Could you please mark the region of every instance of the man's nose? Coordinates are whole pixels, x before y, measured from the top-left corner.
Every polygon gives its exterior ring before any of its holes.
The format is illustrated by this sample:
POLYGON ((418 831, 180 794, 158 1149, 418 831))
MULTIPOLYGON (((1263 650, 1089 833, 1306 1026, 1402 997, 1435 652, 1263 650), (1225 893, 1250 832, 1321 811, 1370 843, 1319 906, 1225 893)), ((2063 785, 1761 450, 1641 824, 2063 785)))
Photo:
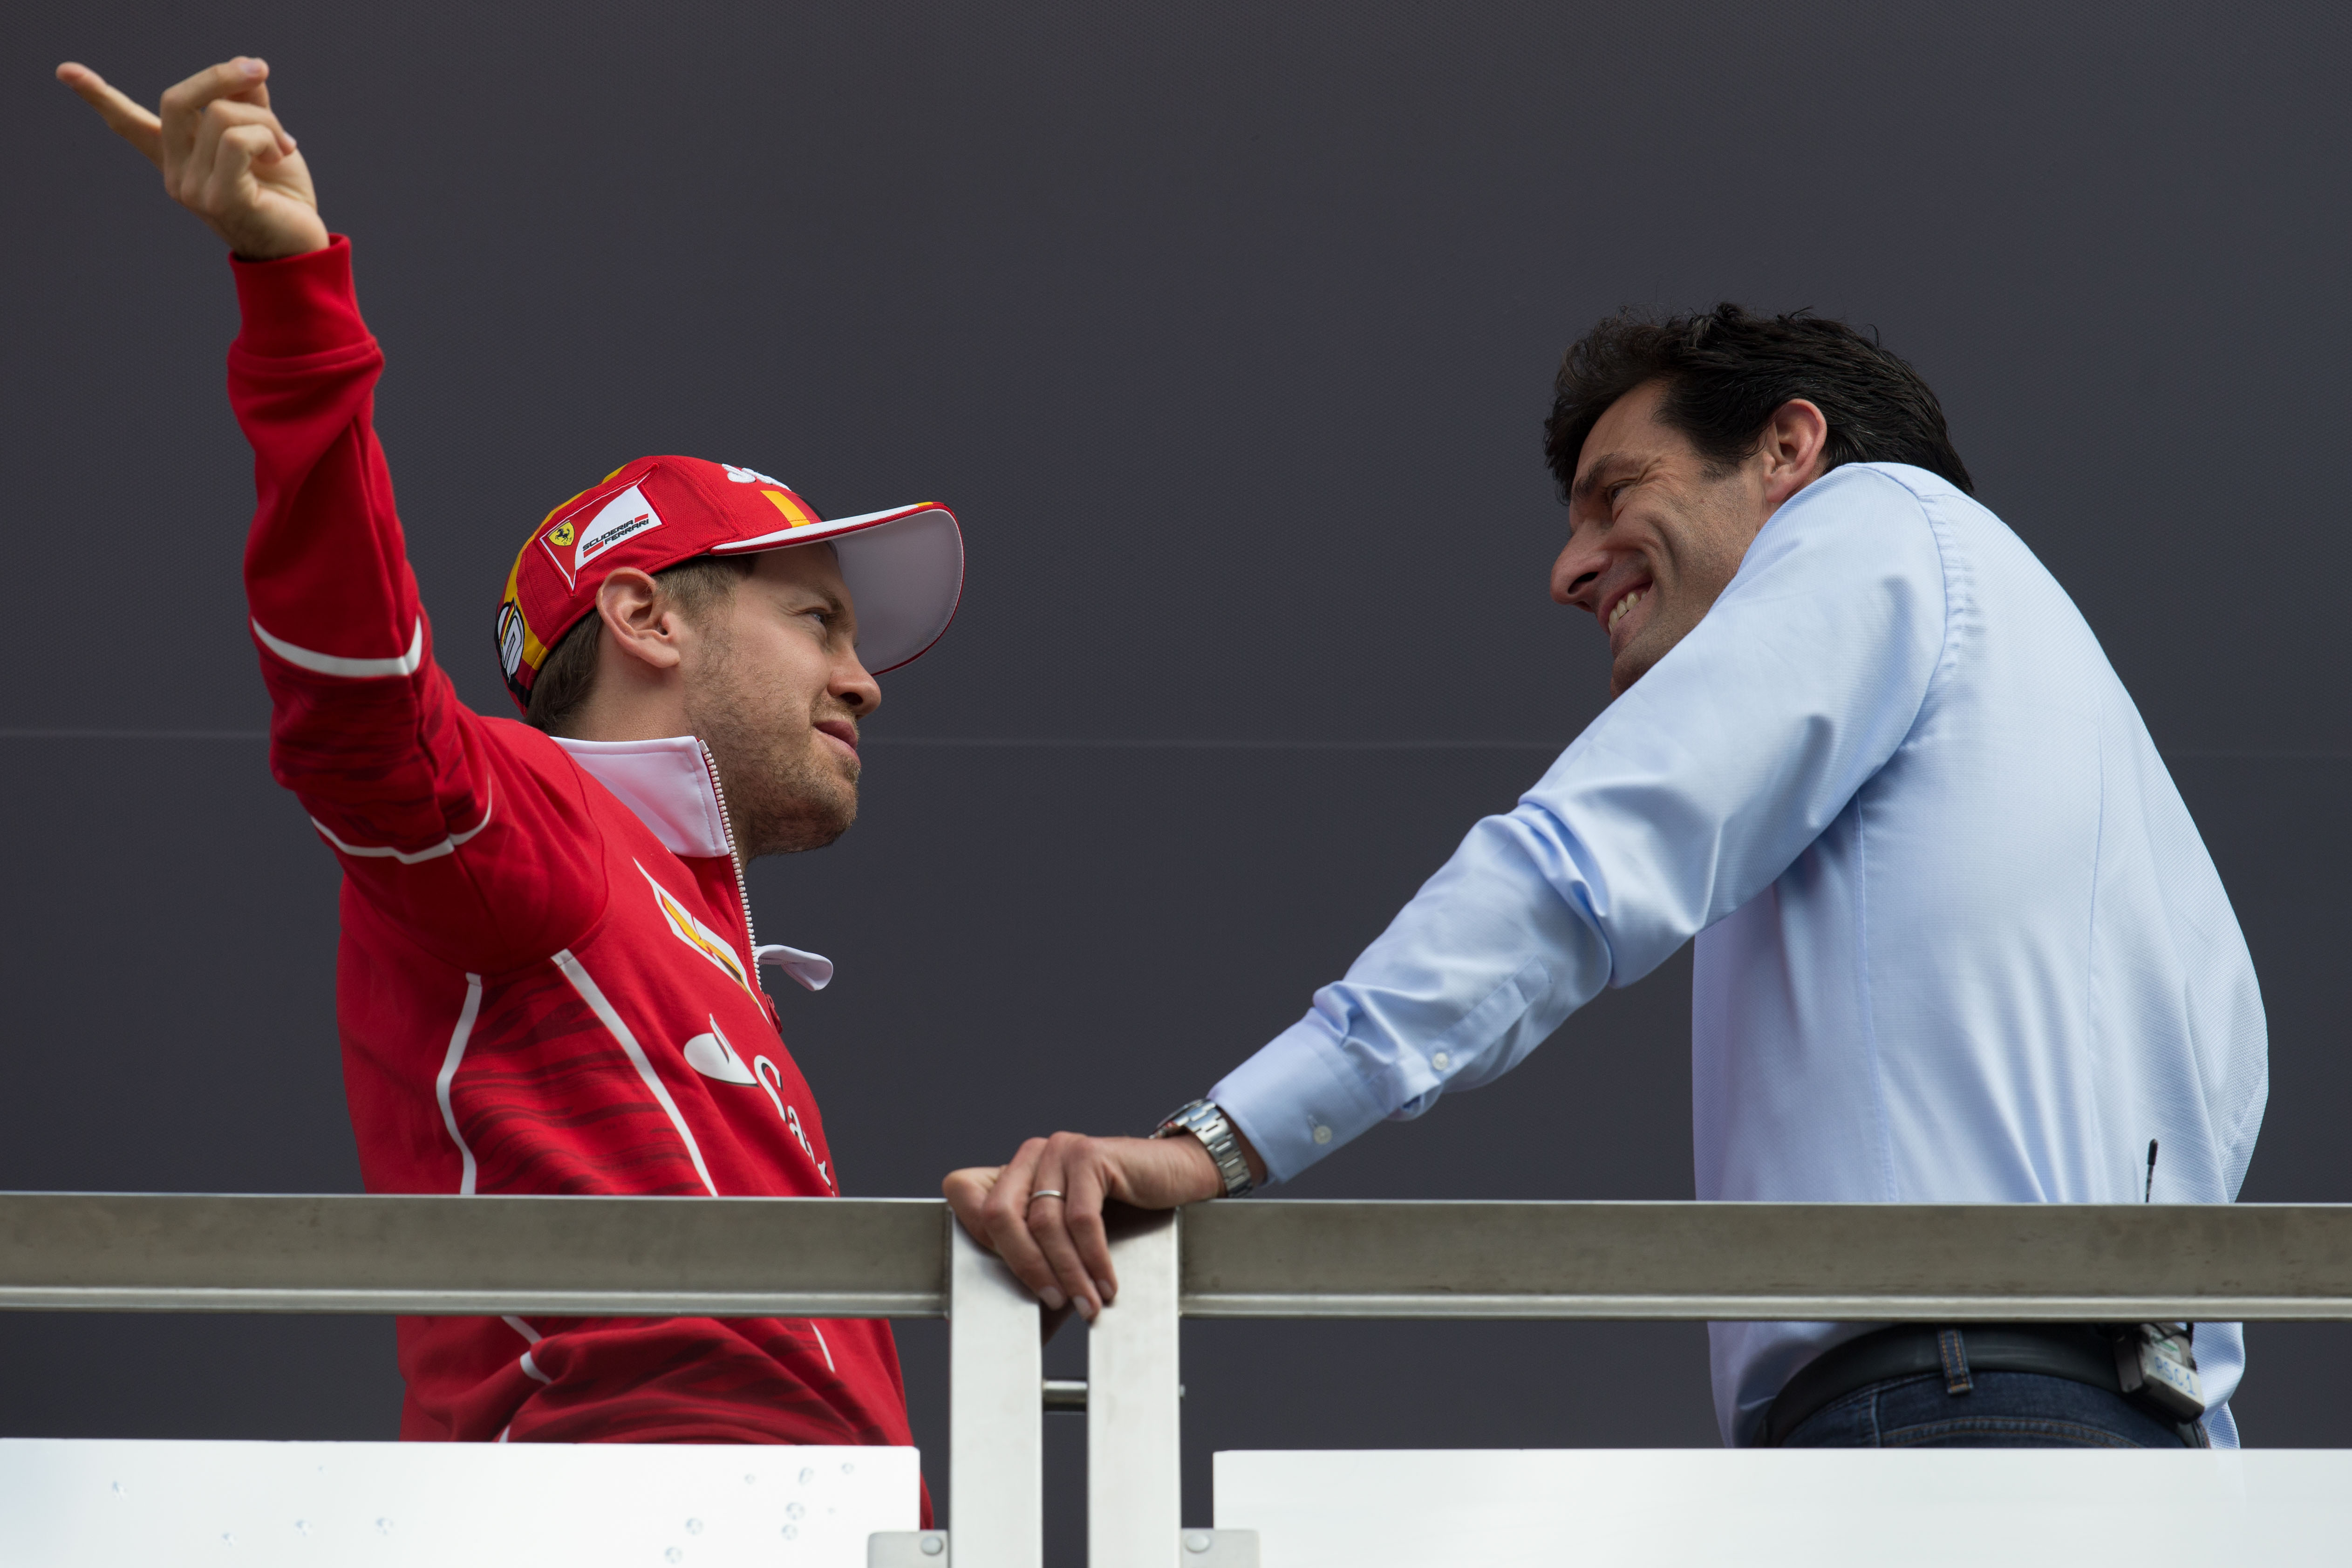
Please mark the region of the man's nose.
POLYGON ((853 652, 837 665, 831 689, 834 695, 851 710, 853 716, 862 719, 878 708, 881 697, 877 679, 866 670, 853 652))
POLYGON ((1550 597, 1563 605, 1574 605, 1578 595, 1592 586, 1597 582, 1605 563, 1598 552, 1581 547, 1572 539, 1556 560, 1550 577, 1550 597))

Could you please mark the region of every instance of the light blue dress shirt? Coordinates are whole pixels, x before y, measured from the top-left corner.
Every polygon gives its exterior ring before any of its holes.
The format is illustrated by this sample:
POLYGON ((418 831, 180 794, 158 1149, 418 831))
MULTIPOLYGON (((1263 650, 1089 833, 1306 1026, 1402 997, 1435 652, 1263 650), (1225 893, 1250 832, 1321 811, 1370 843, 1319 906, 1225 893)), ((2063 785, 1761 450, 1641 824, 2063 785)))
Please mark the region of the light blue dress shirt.
MULTIPOLYGON (((2245 1173, 2267 1095, 2266 1026, 2252 962, 2216 869, 2137 712, 2084 619, 2057 583, 2001 521, 1945 480, 1908 465, 1837 468, 1779 509, 1704 621, 1591 724, 1509 814, 1486 818, 1311 1011, 1211 1090, 1279 1178, 1289 1178, 1382 1120, 1417 1117, 1448 1089, 1480 1086, 1507 1072, 1605 984, 1631 984, 1696 937, 1692 1042, 1696 1194, 1703 1201, 2139 1202, 2149 1139, 2159 1140, 2157 1201, 2231 1202, 2245 1173)), ((1798 1366, 1868 1325, 1771 1322, 1712 1325, 1714 1393, 1726 1442, 1755 1443, 1769 1403, 1798 1366)), ((2204 1323, 2195 1341, 2216 1446, 2237 1445, 2227 1402, 2243 1369, 2241 1327, 2204 1323)))

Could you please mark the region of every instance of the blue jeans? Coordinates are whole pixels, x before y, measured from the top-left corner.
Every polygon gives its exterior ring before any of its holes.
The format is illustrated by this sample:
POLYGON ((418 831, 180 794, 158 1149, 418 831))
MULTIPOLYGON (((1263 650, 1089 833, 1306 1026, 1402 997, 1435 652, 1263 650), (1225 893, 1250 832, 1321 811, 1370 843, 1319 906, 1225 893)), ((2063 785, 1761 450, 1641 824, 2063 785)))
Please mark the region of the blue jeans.
POLYGON ((2203 1446, 2201 1427, 2182 1428, 2141 1409, 2116 1394, 2073 1380, 2024 1372, 1978 1371, 1969 1393, 1948 1394, 1943 1375, 1931 1373, 1885 1380, 1856 1390, 1821 1409, 1790 1432, 1783 1445, 1790 1447, 1946 1447, 2161 1448, 2203 1446))

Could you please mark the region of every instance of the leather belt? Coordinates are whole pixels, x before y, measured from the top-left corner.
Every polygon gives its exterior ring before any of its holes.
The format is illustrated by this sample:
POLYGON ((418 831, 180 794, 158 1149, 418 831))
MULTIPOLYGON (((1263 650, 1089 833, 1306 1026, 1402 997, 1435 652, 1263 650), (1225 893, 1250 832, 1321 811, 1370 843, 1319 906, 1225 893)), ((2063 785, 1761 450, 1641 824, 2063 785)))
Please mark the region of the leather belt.
MULTIPOLYGON (((1832 1347, 1792 1376, 1769 1409, 1765 1425, 1766 1445, 1777 1447, 1802 1422, 1843 1396, 1875 1383, 1925 1373, 1951 1376, 1937 1328, 1906 1324, 1885 1328, 1832 1347)), ((1945 1331, 1960 1337, 1966 1373, 1994 1371, 2031 1373, 2067 1379, 2122 1395, 2113 1339, 2088 1324, 1969 1324, 1945 1331)))

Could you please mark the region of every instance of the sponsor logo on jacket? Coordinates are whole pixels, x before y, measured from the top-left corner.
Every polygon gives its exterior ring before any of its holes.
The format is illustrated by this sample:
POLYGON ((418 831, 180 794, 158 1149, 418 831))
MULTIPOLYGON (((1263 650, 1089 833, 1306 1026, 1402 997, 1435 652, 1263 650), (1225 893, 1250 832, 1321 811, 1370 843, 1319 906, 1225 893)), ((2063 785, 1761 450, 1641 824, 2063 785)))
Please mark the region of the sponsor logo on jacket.
POLYGON ((709 1016, 709 1032, 691 1037, 681 1048, 687 1062, 704 1077, 730 1084, 757 1085, 765 1090, 783 1125, 829 1189, 838 1193, 826 1162, 819 1160, 794 1106, 782 1099, 783 1079, 782 1069, 766 1055, 760 1055, 749 1067, 742 1061, 713 1016, 709 1016))
POLYGON ((758 995, 748 977, 748 970, 730 942, 699 921, 638 864, 634 862, 646 879, 672 934, 751 994, 758 995))

